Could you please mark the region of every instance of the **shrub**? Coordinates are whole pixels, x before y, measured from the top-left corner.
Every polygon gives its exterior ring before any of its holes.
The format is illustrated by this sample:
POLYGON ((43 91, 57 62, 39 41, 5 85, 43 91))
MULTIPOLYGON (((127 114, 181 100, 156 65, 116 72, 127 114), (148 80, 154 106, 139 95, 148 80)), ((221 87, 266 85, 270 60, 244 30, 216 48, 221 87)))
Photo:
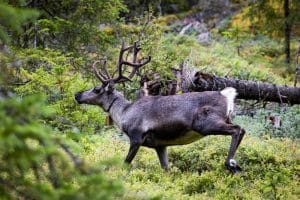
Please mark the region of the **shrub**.
POLYGON ((74 155, 67 148, 60 136, 61 132, 53 131, 49 126, 45 125, 45 119, 51 115, 51 111, 45 105, 43 99, 38 96, 30 96, 23 98, 15 97, 0 99, 0 119, 1 123, 0 134, 0 198, 9 199, 90 199, 110 199, 121 191, 121 185, 117 181, 109 179, 94 166, 94 169, 86 165, 81 160, 74 161, 74 155))
POLYGON ((252 135, 259 136, 282 137, 280 138, 287 137, 295 139, 296 138, 300 138, 300 105, 296 105, 289 107, 284 107, 272 108, 272 110, 264 109, 258 109, 253 117, 247 116, 236 116, 234 120, 235 122, 245 128, 246 132, 252 135), (280 128, 274 128, 271 123, 271 121, 265 119, 265 117, 271 115, 280 117, 282 124, 280 128))
POLYGON ((58 51, 48 50, 44 51, 36 50, 25 50, 20 53, 20 58, 24 59, 23 62, 23 67, 21 70, 20 75, 22 79, 29 79, 31 82, 14 89, 21 96, 26 96, 31 94, 42 93, 47 96, 48 106, 54 110, 57 117, 49 119, 48 123, 60 130, 64 130, 81 131, 89 133, 99 130, 104 127, 105 115, 101 111, 101 109, 95 109, 94 107, 84 106, 85 105, 79 106, 74 99, 74 94, 79 91, 85 90, 91 88, 93 85, 92 81, 86 79, 80 75, 79 71, 85 63, 81 58, 75 58, 70 55, 63 54, 58 51))
MULTIPOLYGON (((298 180, 300 175, 299 166, 300 160, 298 142, 290 139, 264 138, 255 137, 248 134, 242 142, 236 153, 236 159, 243 169, 242 173, 234 176, 227 171, 224 165, 230 143, 230 137, 220 136, 209 136, 189 145, 168 147, 171 168, 169 172, 165 172, 160 168, 158 159, 154 150, 142 147, 138 153, 132 164, 131 169, 125 168, 111 168, 106 173, 112 177, 119 177, 123 182, 125 188, 125 192, 121 199, 149 199, 153 198, 164 199, 275 199, 296 199, 300 195, 297 189, 299 186, 298 180)), ((95 162, 115 157, 124 159, 128 150, 129 145, 127 141, 117 135, 118 131, 111 129, 101 135, 87 136, 81 136, 84 138, 88 137, 92 144, 87 152, 83 151, 82 156, 89 158, 90 161, 95 162)))

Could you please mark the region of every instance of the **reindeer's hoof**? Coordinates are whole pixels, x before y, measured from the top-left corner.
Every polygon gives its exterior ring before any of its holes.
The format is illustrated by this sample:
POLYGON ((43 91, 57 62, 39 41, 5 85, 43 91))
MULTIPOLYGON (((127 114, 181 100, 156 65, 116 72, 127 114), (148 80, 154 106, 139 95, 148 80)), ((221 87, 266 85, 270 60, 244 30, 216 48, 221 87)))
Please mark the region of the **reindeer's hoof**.
POLYGON ((245 129, 241 128, 240 132, 241 134, 245 134, 246 133, 245 129))
POLYGON ((235 168, 228 169, 230 170, 232 174, 238 174, 242 171, 241 167, 237 165, 235 168))
POLYGON ((241 173, 242 170, 241 167, 239 167, 238 165, 234 167, 226 166, 229 171, 233 174, 237 174, 241 173))
POLYGON ((228 170, 233 174, 237 174, 241 172, 242 170, 242 169, 237 163, 234 159, 230 159, 229 162, 226 162, 225 165, 228 170))

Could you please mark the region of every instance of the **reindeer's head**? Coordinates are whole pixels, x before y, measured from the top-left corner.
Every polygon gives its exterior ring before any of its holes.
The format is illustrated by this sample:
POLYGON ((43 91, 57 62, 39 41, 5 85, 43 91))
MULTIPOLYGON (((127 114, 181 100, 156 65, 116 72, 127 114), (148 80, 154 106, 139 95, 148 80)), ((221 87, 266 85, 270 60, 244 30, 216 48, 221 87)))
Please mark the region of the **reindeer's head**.
POLYGON ((133 46, 125 47, 125 45, 123 41, 119 56, 119 59, 116 72, 118 73, 118 76, 114 78, 109 73, 107 67, 107 62, 105 59, 99 60, 94 63, 92 67, 97 77, 103 84, 96 87, 86 91, 76 93, 75 96, 76 101, 81 104, 85 104, 98 105, 102 107, 107 111, 110 106, 115 100, 121 94, 114 89, 114 85, 117 83, 121 83, 123 82, 130 81, 140 68, 152 60, 150 56, 148 58, 137 61, 137 53, 141 50, 136 41, 133 46), (124 53, 129 50, 133 50, 132 62, 123 59, 124 53), (132 71, 129 73, 128 77, 124 76, 123 74, 126 69, 122 67, 125 66, 123 65, 132 67, 132 71), (103 72, 102 72, 96 68, 96 64, 102 64, 102 68, 103 72))
POLYGON ((114 90, 114 89, 111 85, 107 84, 108 85, 101 85, 86 91, 76 93, 75 96, 76 101, 80 104, 84 104, 99 105, 103 105, 102 99, 103 100, 108 99, 111 93, 112 94, 114 90))

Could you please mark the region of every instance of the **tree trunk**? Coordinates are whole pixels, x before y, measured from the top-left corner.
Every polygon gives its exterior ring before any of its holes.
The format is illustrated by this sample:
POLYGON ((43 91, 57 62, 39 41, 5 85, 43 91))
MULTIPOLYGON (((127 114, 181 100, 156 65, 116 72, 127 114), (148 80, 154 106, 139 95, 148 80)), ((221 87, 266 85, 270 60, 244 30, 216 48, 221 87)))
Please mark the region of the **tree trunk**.
POLYGON ((295 72, 294 83, 294 87, 298 86, 297 85, 298 79, 300 79, 300 68, 299 64, 300 48, 300 39, 298 42, 298 47, 296 53, 296 65, 295 72))
POLYGON ((290 64, 290 39, 291 29, 291 25, 289 17, 290 13, 289 6, 289 0, 284 0, 284 17, 285 22, 284 27, 285 43, 284 47, 286 56, 286 60, 285 60, 287 64, 290 64))
POLYGON ((190 91, 206 91, 221 90, 227 87, 233 87, 237 89, 238 94, 237 98, 249 100, 258 100, 276 102, 283 103, 296 104, 300 104, 300 88, 297 87, 279 86, 267 83, 244 80, 239 80, 227 78, 223 78, 212 76, 208 74, 197 72, 194 77, 193 84, 191 84, 190 91))
POLYGON ((178 85, 184 93, 188 92, 199 91, 197 92, 206 91, 218 91, 223 89, 226 87, 233 87, 237 90, 238 94, 237 98, 241 99, 250 100, 268 101, 273 102, 295 104, 300 104, 300 88, 298 87, 278 86, 273 84, 253 81, 232 79, 230 78, 224 78, 213 76, 200 72, 196 72, 194 75, 187 79, 183 72, 180 79, 177 75, 177 80, 169 81, 171 83, 167 88, 163 88, 165 84, 162 84, 160 80, 147 80, 147 94, 152 95, 172 95, 178 92, 178 85), (160 91, 166 91, 163 93, 160 91), (173 83, 176 82, 177 84, 173 83))

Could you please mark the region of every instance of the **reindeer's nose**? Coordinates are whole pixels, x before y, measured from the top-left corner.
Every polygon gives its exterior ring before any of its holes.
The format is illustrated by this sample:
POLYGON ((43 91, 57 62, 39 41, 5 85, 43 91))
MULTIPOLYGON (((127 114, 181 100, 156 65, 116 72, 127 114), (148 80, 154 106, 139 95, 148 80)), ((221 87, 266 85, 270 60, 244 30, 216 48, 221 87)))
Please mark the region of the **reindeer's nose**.
POLYGON ((75 95, 75 100, 79 103, 80 103, 81 95, 82 97, 82 92, 77 92, 75 95))

